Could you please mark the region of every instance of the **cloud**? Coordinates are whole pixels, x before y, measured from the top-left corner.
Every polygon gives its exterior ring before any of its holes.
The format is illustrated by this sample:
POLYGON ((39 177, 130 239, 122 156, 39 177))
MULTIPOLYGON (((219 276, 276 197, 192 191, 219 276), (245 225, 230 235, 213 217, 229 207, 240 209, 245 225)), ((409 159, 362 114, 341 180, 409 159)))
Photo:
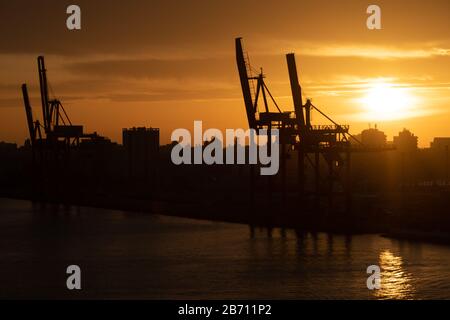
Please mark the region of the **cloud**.
POLYGON ((187 90, 171 88, 167 88, 168 89, 151 90, 151 93, 145 92, 132 92, 110 93, 90 97, 90 99, 99 100, 107 100, 113 102, 154 102, 177 101, 184 101, 184 102, 228 100, 232 101, 241 99, 240 95, 236 94, 236 91, 226 90, 227 89, 215 90, 207 90, 203 89, 197 90, 187 90))
POLYGON ((152 79, 197 79, 201 78, 210 80, 225 79, 235 80, 235 74, 236 70, 233 59, 226 58, 224 59, 219 58, 195 59, 142 59, 124 58, 122 59, 99 61, 91 61, 71 63, 66 65, 66 69, 73 74, 84 75, 119 78, 152 79))
POLYGON ((336 76, 328 81, 308 81, 307 89, 314 92, 318 91, 347 92, 358 92, 367 90, 373 83, 389 83, 398 88, 402 88, 419 89, 424 91, 429 90, 441 90, 450 89, 450 82, 445 82, 434 80, 432 76, 412 77, 361 77, 349 75, 343 75, 339 76, 336 76))
MULTIPOLYGON (((82 29, 76 32, 68 31, 65 24, 67 6, 72 3, 66 0, 43 0, 37 1, 21 0, 7 1, 0 1, 0 53, 60 54, 67 56, 76 56, 88 54, 133 53, 153 52, 163 49, 167 52, 197 50, 206 54, 214 54, 232 47, 234 37, 241 36, 256 43, 264 43, 283 38, 293 41, 315 42, 328 42, 332 41, 361 43, 370 38, 380 39, 386 44, 398 45, 398 39, 408 42, 434 41, 448 38, 448 0, 436 0, 432 1, 410 0, 384 1, 383 6, 383 21, 385 28, 380 38, 373 33, 369 34, 365 25, 365 10, 368 6, 360 1, 348 0, 335 1, 323 0, 299 0, 265 1, 263 6, 256 0, 241 1, 237 0, 219 1, 197 0, 184 1, 170 0, 135 0, 127 2, 104 0, 77 0, 82 12, 82 29)), ((320 54, 347 55, 338 48, 319 48, 320 54)), ((435 54, 448 54, 448 46, 438 47, 435 54)), ((428 55, 420 51, 409 53, 416 56, 428 55)), ((362 48, 362 55, 371 55, 362 48)), ((398 56, 395 52, 387 55, 398 56)))
POLYGON ((441 48, 415 49, 405 49, 392 47, 374 46, 353 46, 303 46, 304 49, 298 50, 302 55, 306 55, 322 57, 352 57, 378 59, 414 59, 431 58, 437 56, 450 56, 450 49, 441 48))
POLYGON ((373 59, 421 59, 437 57, 446 57, 450 56, 450 44, 447 40, 443 41, 428 42, 419 42, 403 43, 400 45, 387 42, 379 43, 373 43, 365 41, 357 41, 351 42, 347 41, 338 43, 325 40, 319 41, 296 41, 292 39, 270 39, 262 42, 258 49, 260 53, 271 54, 279 54, 280 50, 294 52, 302 56, 323 57, 347 57, 373 59))
POLYGON ((359 122, 365 122, 376 121, 389 122, 400 121, 402 120, 416 118, 432 116, 445 113, 447 110, 436 108, 414 108, 395 115, 391 115, 384 117, 381 115, 365 112, 354 112, 350 114, 341 114, 340 116, 350 121, 359 122))
POLYGON ((0 108, 9 108, 16 107, 22 104, 23 106, 23 103, 20 97, 15 97, 17 98, 0 98, 0 108))

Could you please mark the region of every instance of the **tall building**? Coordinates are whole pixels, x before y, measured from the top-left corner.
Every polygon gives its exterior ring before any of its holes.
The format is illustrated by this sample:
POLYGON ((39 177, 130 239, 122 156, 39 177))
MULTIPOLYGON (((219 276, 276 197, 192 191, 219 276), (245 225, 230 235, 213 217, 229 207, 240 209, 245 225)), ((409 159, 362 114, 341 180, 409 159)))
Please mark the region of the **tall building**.
POLYGON ((362 144, 368 147, 382 147, 386 146, 387 142, 387 138, 385 133, 377 129, 376 125, 375 128, 370 128, 362 131, 361 134, 361 140, 362 144))
POLYGON ((123 129, 122 136, 122 143, 127 153, 128 161, 128 169, 130 177, 140 180, 147 180, 155 176, 160 143, 159 142, 159 128, 148 128, 142 127, 136 128, 134 127, 129 129, 123 129))
POLYGON ((403 129, 403 131, 399 132, 398 136, 394 136, 393 141, 393 143, 396 148, 396 150, 403 152, 409 152, 417 150, 418 146, 418 137, 416 136, 408 130, 407 129, 403 129))
POLYGON ((438 174, 440 178, 444 178, 448 182, 450 182, 450 137, 436 137, 431 143, 430 148, 435 162, 438 169, 438 174))
POLYGON ((431 149, 436 151, 449 149, 450 147, 450 137, 435 137, 433 141, 432 143, 431 141, 430 147, 431 149))

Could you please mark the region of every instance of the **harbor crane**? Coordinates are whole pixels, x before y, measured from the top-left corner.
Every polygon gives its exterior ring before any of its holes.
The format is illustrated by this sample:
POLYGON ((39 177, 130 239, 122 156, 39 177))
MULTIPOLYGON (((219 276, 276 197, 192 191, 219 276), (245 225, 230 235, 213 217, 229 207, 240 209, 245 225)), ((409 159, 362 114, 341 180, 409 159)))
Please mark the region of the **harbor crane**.
MULTIPOLYGON (((342 125, 337 123, 312 103, 311 98, 304 101, 297 71, 297 67, 294 53, 287 53, 286 58, 292 96, 293 111, 282 111, 265 82, 266 77, 262 70, 255 73, 250 63, 248 55, 244 52, 242 38, 235 38, 236 60, 246 112, 249 127, 256 130, 265 129, 270 133, 271 129, 279 129, 281 149, 280 158, 280 167, 282 196, 283 204, 286 200, 286 150, 291 149, 297 151, 297 185, 298 197, 303 207, 308 207, 306 197, 312 196, 316 205, 325 197, 328 204, 328 209, 333 211, 334 201, 337 197, 344 199, 345 212, 349 212, 351 208, 351 186, 350 171, 351 153, 362 151, 379 151, 366 148, 354 137, 349 132, 349 125, 342 125), (317 112, 327 120, 328 124, 312 124, 311 115, 312 110, 317 112), (311 180, 305 174, 305 168, 307 164, 311 165, 313 173, 311 180), (327 168, 326 172, 321 172, 321 164, 325 163, 327 168), (276 110, 270 110, 269 102, 274 105, 276 110), (355 143, 350 143, 353 138, 355 143)), ((254 175, 251 173, 251 201, 254 201, 254 175)), ((269 177, 269 188, 271 191, 271 183, 269 177)))

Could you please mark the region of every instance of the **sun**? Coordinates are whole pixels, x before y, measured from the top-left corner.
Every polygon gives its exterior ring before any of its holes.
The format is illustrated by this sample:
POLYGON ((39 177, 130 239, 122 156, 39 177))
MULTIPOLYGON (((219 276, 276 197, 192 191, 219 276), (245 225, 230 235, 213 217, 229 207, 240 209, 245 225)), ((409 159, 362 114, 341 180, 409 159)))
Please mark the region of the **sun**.
POLYGON ((401 87, 391 83, 378 81, 369 84, 369 86, 364 96, 360 99, 360 103, 363 105, 365 117, 370 120, 376 120, 387 121, 400 119, 408 117, 414 105, 414 98, 409 88, 401 87))

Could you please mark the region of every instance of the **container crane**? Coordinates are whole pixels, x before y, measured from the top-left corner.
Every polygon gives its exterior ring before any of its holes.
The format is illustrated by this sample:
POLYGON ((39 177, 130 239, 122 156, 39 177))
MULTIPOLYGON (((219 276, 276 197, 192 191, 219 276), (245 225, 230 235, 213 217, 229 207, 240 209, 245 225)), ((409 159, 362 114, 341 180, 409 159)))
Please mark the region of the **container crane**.
MULTIPOLYGON (((312 195, 317 199, 324 196, 328 199, 329 209, 333 208, 333 199, 337 196, 345 195, 346 211, 350 209, 351 202, 350 193, 351 188, 349 175, 350 169, 350 154, 352 150, 350 141, 353 137, 349 132, 349 126, 338 124, 312 104, 309 98, 303 104, 302 91, 298 78, 297 68, 294 53, 287 54, 286 59, 291 88, 294 111, 282 111, 264 82, 265 76, 262 71, 257 75, 253 77, 249 59, 244 52, 241 38, 235 38, 235 44, 237 65, 249 127, 253 129, 267 129, 270 135, 270 130, 275 128, 280 130, 281 154, 281 166, 283 203, 286 198, 286 163, 285 145, 289 145, 298 152, 298 192, 300 201, 304 200, 306 195, 312 195), (313 168, 314 174, 313 185, 315 189, 307 192, 305 188, 307 184, 305 173, 305 165, 308 161, 313 168), (312 125, 311 120, 311 110, 316 110, 331 123, 325 125, 312 125), (325 178, 325 188, 321 187, 321 181, 320 164, 324 160, 328 168, 328 172, 325 178), (269 111, 267 94, 276 107, 277 112, 269 111), (265 110, 261 111, 258 108, 258 101, 262 95, 265 110), (251 88, 255 86, 256 81, 256 91, 252 92, 251 88), (311 154, 315 156, 313 162, 310 158, 311 154)), ((251 182, 252 189, 255 184, 251 182)))

